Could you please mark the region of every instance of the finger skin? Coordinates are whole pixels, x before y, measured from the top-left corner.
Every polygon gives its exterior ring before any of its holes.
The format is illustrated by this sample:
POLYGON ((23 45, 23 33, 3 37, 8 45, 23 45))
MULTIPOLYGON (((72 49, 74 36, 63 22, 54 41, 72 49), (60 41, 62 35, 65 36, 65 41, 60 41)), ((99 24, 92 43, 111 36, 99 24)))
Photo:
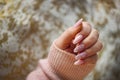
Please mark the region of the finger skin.
POLYGON ((75 37, 74 41, 73 39, 73 44, 75 44, 79 43, 91 33, 91 29, 92 29, 91 25, 87 22, 83 22, 82 25, 83 23, 82 27, 83 26, 81 31, 78 33, 77 34, 75 37), (80 37, 79 38, 79 36, 80 36, 80 37), (78 40, 77 41, 77 39, 78 39, 78 40))
POLYGON ((65 49, 69 46, 70 46, 71 43, 77 33, 81 31, 82 27, 82 21, 81 24, 79 20, 76 24, 78 25, 73 25, 75 26, 71 27, 64 31, 62 35, 56 40, 56 44, 59 48, 64 50, 65 49), (78 22, 79 22, 79 23, 78 24, 78 22))
POLYGON ((97 41, 99 37, 99 34, 97 30, 93 29, 92 29, 91 33, 88 35, 89 36, 85 38, 82 42, 77 44, 74 50, 74 52, 79 52, 79 53, 84 50, 89 48, 94 45, 97 41))
POLYGON ((86 53, 88 53, 87 57, 88 55, 88 57, 93 55, 98 52, 103 48, 103 46, 101 42, 101 41, 98 40, 95 45, 90 48, 86 50, 86 53))
POLYGON ((101 42, 98 40, 95 45, 90 48, 85 50, 84 52, 80 53, 77 54, 77 58, 75 59, 86 59, 90 57, 91 56, 96 55, 97 52, 101 50, 103 46, 101 42))
POLYGON ((97 41, 99 37, 99 34, 97 30, 93 29, 92 30, 92 31, 88 37, 83 40, 82 45, 83 43, 86 49, 94 45, 97 41))
POLYGON ((82 61, 84 61, 84 63, 90 63, 95 64, 97 62, 98 56, 96 53, 95 55, 91 56, 88 58, 82 61))
POLYGON ((91 32, 92 28, 90 24, 87 22, 83 22, 83 24, 82 22, 83 26, 82 30, 75 36, 82 35, 83 35, 84 38, 88 36, 91 32))
POLYGON ((97 62, 98 57, 97 53, 96 55, 90 56, 89 58, 85 59, 79 59, 73 63, 75 64, 73 65, 82 65, 87 63, 91 64, 89 63, 94 64, 97 62))

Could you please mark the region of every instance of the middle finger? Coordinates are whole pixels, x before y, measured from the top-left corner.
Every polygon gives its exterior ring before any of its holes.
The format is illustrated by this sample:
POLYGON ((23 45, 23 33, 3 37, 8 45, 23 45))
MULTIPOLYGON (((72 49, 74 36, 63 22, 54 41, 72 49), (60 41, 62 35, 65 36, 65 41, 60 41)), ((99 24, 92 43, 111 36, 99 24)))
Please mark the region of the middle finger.
POLYGON ((76 45, 75 49, 74 50, 75 53, 77 53, 89 48, 90 47, 92 46, 97 42, 99 35, 98 31, 94 29, 92 29, 92 31, 89 36, 85 38, 82 42, 82 43, 76 45))

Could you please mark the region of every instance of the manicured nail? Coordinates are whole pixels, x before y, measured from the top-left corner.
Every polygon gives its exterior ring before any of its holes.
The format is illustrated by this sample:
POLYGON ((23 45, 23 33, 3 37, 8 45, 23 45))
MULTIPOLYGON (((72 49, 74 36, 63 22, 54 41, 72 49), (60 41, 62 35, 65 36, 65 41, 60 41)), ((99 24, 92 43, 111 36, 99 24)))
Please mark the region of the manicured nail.
POLYGON ((80 52, 80 51, 84 50, 84 44, 81 44, 74 49, 75 54, 76 52, 80 52))
POLYGON ((83 19, 82 18, 73 26, 76 27, 77 27, 82 23, 83 19))
POLYGON ((84 61, 82 60, 78 60, 74 62, 74 65, 80 65, 84 63, 84 61))
POLYGON ((87 53, 85 52, 81 52, 83 53, 80 53, 76 56, 75 57, 76 60, 82 59, 86 57, 87 55, 87 53))
POLYGON ((78 42, 82 41, 83 37, 83 35, 81 35, 77 36, 73 41, 73 44, 77 44, 78 42))

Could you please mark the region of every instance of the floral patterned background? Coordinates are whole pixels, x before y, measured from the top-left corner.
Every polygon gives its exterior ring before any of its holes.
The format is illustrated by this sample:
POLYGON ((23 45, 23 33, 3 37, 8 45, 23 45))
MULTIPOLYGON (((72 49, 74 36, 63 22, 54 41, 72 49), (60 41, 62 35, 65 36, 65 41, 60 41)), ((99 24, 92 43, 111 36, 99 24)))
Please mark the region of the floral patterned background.
POLYGON ((56 38, 67 28, 71 26, 78 20, 82 18, 86 21, 90 22, 93 27, 97 28, 100 32, 100 37, 101 39, 104 43, 104 49, 100 52, 103 53, 109 53, 114 50, 115 50, 118 43, 120 43, 120 39, 119 41, 120 35, 120 5, 120 0, 0 0, 0 80, 24 80, 27 74, 34 69, 37 65, 38 59, 45 58, 49 52, 49 48, 52 43, 52 41, 56 38))

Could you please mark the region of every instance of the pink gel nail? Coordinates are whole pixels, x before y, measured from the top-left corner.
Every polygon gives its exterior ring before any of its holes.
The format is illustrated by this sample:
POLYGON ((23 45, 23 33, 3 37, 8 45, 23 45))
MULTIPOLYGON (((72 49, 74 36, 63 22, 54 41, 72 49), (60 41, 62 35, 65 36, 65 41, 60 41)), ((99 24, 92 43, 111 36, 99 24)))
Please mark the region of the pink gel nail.
POLYGON ((73 40, 73 44, 77 44, 78 42, 82 41, 83 37, 84 36, 80 35, 78 36, 73 40))
POLYGON ((84 63, 84 61, 82 60, 78 60, 76 61, 75 61, 74 65, 80 65, 84 63))
POLYGON ((76 60, 78 60, 86 57, 87 55, 87 53, 85 52, 81 52, 83 53, 80 53, 76 56, 75 57, 76 60))
POLYGON ((82 23, 83 19, 82 18, 73 26, 76 27, 77 27, 82 23))
POLYGON ((75 54, 77 52, 82 52, 80 51, 84 50, 84 44, 81 44, 74 49, 75 54))

